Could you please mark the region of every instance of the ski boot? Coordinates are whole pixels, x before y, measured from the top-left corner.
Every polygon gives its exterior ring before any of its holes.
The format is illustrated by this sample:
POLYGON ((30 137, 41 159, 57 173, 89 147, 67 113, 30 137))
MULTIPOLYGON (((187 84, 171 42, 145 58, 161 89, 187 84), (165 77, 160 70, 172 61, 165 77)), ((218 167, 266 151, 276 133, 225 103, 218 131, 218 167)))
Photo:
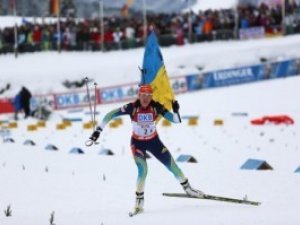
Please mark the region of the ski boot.
POLYGON ((143 210, 144 204, 144 192, 138 193, 140 192, 136 192, 136 199, 135 206, 132 212, 129 213, 130 218, 131 217, 138 214, 143 212, 144 208, 143 210))
POLYGON ((205 197, 204 196, 204 192, 201 191, 196 189, 193 189, 190 184, 187 178, 186 181, 182 182, 181 184, 183 188, 187 195, 194 197, 201 198, 205 197))

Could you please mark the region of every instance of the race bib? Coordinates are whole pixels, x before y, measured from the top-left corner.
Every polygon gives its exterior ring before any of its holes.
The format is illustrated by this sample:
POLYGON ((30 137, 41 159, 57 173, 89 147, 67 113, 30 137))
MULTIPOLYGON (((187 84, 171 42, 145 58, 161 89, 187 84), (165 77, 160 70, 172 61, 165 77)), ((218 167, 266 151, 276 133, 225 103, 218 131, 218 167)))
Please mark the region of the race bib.
POLYGON ((137 116, 137 121, 135 122, 133 122, 133 128, 134 134, 140 137, 147 137, 153 135, 155 132, 155 123, 153 113, 139 113, 137 116))

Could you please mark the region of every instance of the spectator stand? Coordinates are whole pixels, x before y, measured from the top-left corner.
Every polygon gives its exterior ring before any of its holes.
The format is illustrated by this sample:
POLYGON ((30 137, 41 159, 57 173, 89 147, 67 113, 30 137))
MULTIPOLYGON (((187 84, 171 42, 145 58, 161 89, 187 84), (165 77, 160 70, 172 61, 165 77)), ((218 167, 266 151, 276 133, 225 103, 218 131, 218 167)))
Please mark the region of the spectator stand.
MULTIPOLYGON (((271 37, 284 34, 288 35, 298 33, 300 33, 300 5, 299 1, 291 0, 286 0, 284 6, 276 4, 276 1, 271 0, 269 5, 262 3, 258 5, 256 3, 261 1, 253 1, 239 0, 239 4, 237 8, 232 8, 215 10, 209 9, 196 12, 184 12, 170 13, 149 11, 147 15, 148 32, 153 26, 156 32, 161 46, 179 45, 183 45, 188 42, 193 43, 206 41, 223 40, 238 38, 237 29, 242 30, 258 27, 262 28, 263 33, 261 37, 271 37)), ((103 18, 103 29, 99 25, 100 23, 99 18, 93 19, 88 18, 84 19, 78 19, 71 17, 60 19, 60 36, 57 32, 57 24, 55 19, 45 21, 23 19, 17 28, 18 38, 18 52, 54 51, 58 50, 58 38, 60 38, 62 51, 108 51, 124 49, 129 49, 143 46, 144 42, 143 16, 139 10, 132 10, 127 16, 117 15, 108 15, 103 18), (101 33, 102 29, 105 33, 101 33)), ((0 27, 0 54, 11 53, 14 51, 14 26, 0 27)))

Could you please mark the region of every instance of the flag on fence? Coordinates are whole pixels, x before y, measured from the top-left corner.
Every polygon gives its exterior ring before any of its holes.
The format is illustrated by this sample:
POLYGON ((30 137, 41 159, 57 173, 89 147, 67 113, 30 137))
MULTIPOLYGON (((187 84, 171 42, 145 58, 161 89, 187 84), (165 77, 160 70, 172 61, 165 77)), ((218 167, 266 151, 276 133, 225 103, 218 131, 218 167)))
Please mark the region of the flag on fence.
POLYGON ((58 15, 60 8, 59 10, 60 0, 50 0, 49 10, 51 15, 56 16, 58 15))
POLYGON ((127 5, 130 6, 134 3, 134 0, 126 0, 127 5))
POLYGON ((148 37, 145 49, 144 57, 143 62, 142 77, 141 84, 150 84, 153 89, 153 99, 163 105, 170 110, 172 107, 172 102, 174 98, 173 88, 172 90, 170 83, 166 70, 163 60, 163 56, 162 56, 156 36, 153 30, 148 37))
POLYGON ((134 2, 134 0, 126 0, 126 1, 122 7, 121 10, 121 16, 126 17, 129 15, 129 9, 134 2))

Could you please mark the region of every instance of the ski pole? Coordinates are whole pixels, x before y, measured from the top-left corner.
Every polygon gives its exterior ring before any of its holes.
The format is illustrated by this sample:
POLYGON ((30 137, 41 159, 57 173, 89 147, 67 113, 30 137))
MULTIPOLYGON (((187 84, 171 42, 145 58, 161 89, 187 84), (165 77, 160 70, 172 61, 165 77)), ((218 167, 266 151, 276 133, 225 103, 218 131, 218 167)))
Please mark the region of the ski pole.
MULTIPOLYGON (((94 115, 93 109, 92 111, 92 106, 91 101, 90 94, 88 86, 88 80, 89 80, 87 76, 85 79, 86 89, 88 102, 91 116, 91 121, 93 125, 93 132, 95 131, 94 118, 93 113, 94 115)), ((85 144, 86 146, 90 146, 94 144, 93 140, 90 140, 90 139, 86 141, 85 144)))
POLYGON ((182 122, 181 119, 180 113, 178 111, 177 115, 178 114, 180 124, 182 122))
MULTIPOLYGON (((87 97, 89 105, 90 113, 91 117, 91 121, 94 125, 94 122, 93 119, 94 119, 92 107, 90 95, 90 92, 88 86, 88 77, 86 77, 85 80, 87 95, 87 97)), ((93 132, 94 130, 94 126, 93 124, 93 132)))
POLYGON ((97 97, 97 84, 98 83, 94 82, 94 106, 93 121, 93 129, 95 132, 96 118, 96 107, 97 101, 96 103, 97 97))

